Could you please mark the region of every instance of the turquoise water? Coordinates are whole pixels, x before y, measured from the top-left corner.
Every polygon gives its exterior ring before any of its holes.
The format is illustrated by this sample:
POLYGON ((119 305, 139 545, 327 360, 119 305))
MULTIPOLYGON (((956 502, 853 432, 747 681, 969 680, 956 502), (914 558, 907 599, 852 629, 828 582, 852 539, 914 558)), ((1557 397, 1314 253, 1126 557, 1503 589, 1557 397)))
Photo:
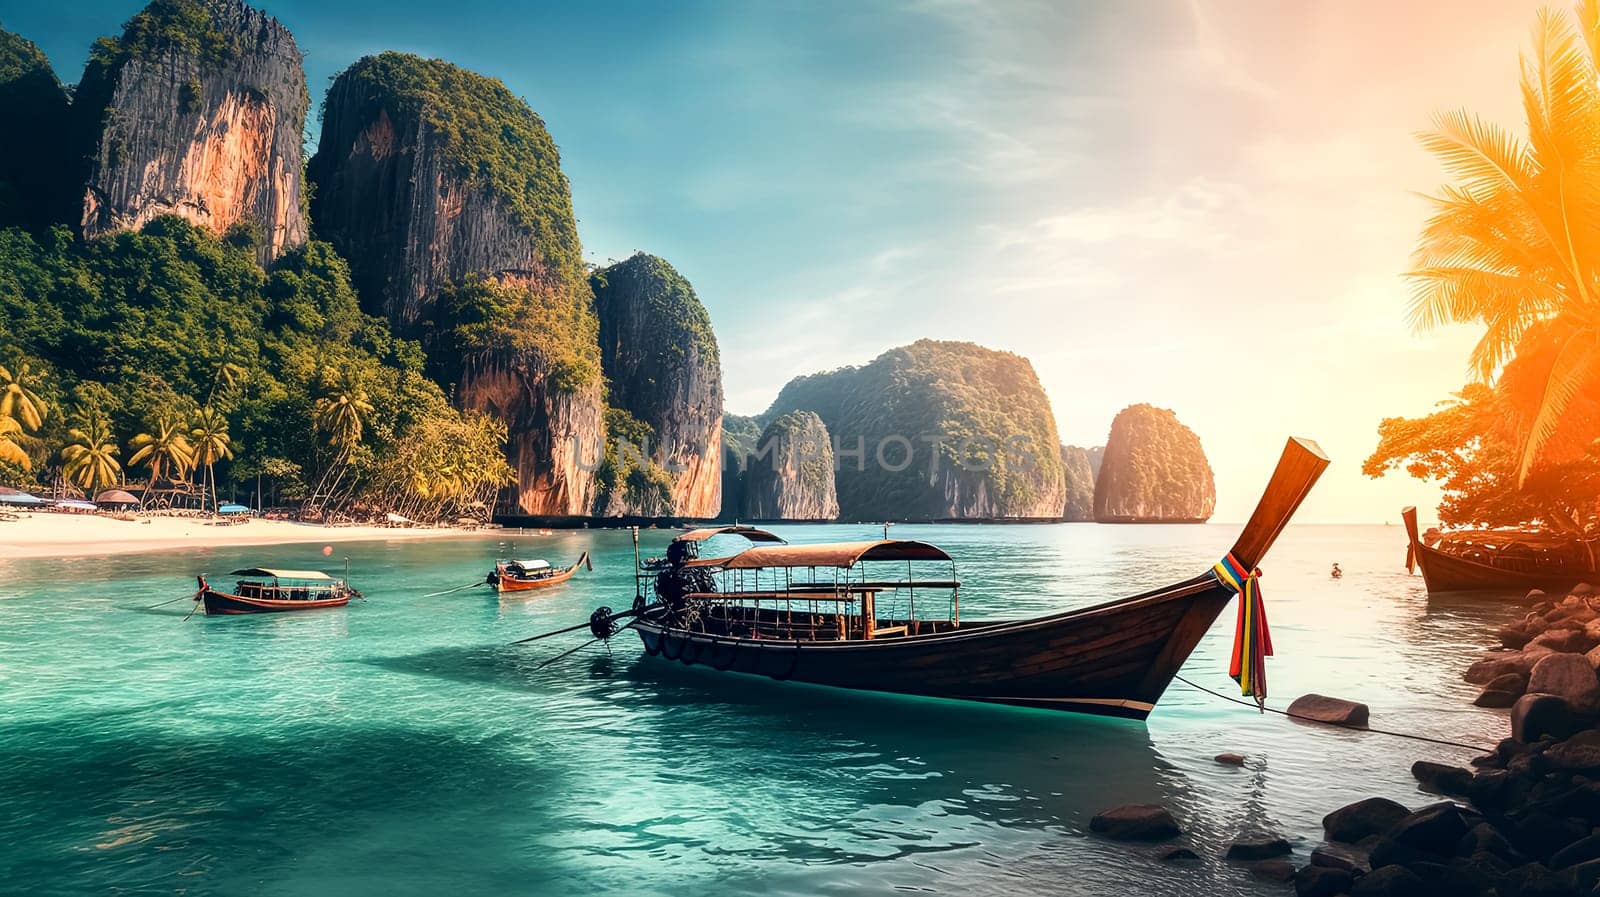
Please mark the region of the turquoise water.
MULTIPOLYGON (((0 564, 0 890, 30 894, 490 895, 919 892, 974 894, 1281 894, 1218 857, 1230 837, 1263 829, 1290 837, 1303 860, 1328 809, 1373 793, 1421 805, 1407 768, 1418 757, 1464 762, 1472 752, 1317 728, 1235 706, 1175 684, 1148 723, 829 690, 690 670, 645 657, 631 633, 540 670, 536 665, 588 637, 582 633, 516 648, 506 643, 631 601, 631 544, 625 532, 577 531, 338 546, 330 560, 313 544, 0 564), (142 608, 193 592, 194 575, 253 565, 339 569, 348 554, 353 583, 370 597, 346 609, 259 617, 182 619, 190 602, 142 608), (1090 816, 1104 807, 1147 800, 1168 804, 1205 860, 1185 869, 1160 864, 1158 848, 1110 844, 1086 833, 1090 816), (567 563, 588 548, 596 566, 553 594, 501 600, 485 589, 422 597, 479 578, 500 553, 567 563), (1221 750, 1249 754, 1245 770, 1214 764, 1221 750)), ((1431 603, 1404 570, 1400 527, 1291 527, 1264 566, 1264 588, 1278 654, 1268 665, 1275 706, 1311 690, 1369 702, 1375 725, 1488 745, 1502 736, 1503 713, 1476 709, 1458 673, 1514 609, 1493 602, 1431 603)), ((1193 575, 1228 548, 1236 528, 1051 526, 899 526, 896 537, 934 540, 958 558, 966 617, 1028 615, 1088 604, 1193 575)), ((1224 691, 1232 616, 1224 615, 1184 670, 1195 682, 1224 691)), ((872 527, 776 527, 794 542, 876 536, 872 527)), ((669 534, 646 531, 645 552, 659 553, 669 534)))

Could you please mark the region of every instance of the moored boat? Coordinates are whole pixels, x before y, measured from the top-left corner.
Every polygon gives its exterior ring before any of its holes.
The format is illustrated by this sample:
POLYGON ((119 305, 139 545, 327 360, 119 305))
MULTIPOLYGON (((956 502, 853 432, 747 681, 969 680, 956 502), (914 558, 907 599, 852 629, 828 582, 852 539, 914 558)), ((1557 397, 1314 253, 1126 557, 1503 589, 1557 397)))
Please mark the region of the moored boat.
POLYGON ((1271 651, 1257 580, 1257 566, 1329 462, 1314 442, 1290 440, 1268 487, 1229 555, 1207 572, 1175 584, 1081 610, 1015 620, 962 620, 954 561, 940 548, 920 541, 888 540, 822 545, 757 545, 723 558, 691 558, 681 549, 668 565, 641 565, 634 606, 626 612, 596 611, 589 628, 599 638, 627 628, 637 631, 649 656, 722 671, 847 688, 1045 708, 1144 719, 1207 630, 1236 594, 1242 594, 1233 672, 1243 688, 1260 700, 1266 695, 1261 659, 1271 651), (947 614, 917 613, 938 596, 948 596, 947 614), (652 582, 654 601, 643 596, 644 582, 652 582), (916 574, 932 563, 937 572, 916 574))
POLYGON ((361 593, 351 588, 345 580, 336 579, 321 571, 262 568, 246 568, 234 571, 230 575, 240 577, 231 593, 212 588, 203 575, 197 578, 199 587, 193 599, 202 604, 207 615, 230 615, 300 611, 346 606, 353 597, 362 597, 361 593))
POLYGON ((1406 507, 1401 511, 1408 538, 1406 565, 1408 572, 1421 571, 1428 593, 1499 592, 1519 598, 1534 588, 1562 595, 1579 583, 1600 577, 1596 564, 1597 541, 1539 531, 1500 529, 1465 530, 1441 534, 1436 540, 1419 535, 1416 507, 1406 507))
POLYGON ((527 591, 550 587, 568 581, 581 566, 593 570, 588 551, 584 551, 576 562, 565 568, 555 568, 547 560, 497 560, 493 569, 487 576, 484 582, 495 587, 497 592, 502 593, 527 591))

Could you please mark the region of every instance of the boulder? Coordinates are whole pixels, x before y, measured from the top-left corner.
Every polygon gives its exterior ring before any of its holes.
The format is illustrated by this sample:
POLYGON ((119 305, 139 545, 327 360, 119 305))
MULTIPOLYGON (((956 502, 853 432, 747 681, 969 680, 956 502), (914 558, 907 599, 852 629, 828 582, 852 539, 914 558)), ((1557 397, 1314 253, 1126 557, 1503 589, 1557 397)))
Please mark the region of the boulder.
POLYGON ((1183 833, 1168 810, 1158 805, 1127 805, 1105 811, 1092 817, 1090 830, 1115 840, 1142 840, 1155 841, 1169 839, 1183 833))
POLYGON ((1410 770, 1424 790, 1440 794, 1467 796, 1473 779, 1472 773, 1464 768, 1427 761, 1416 761, 1410 770))
POLYGON ((1190 848, 1184 847, 1175 847, 1162 854, 1160 858, 1163 862, 1177 862, 1198 861, 1200 858, 1198 854, 1190 848))
POLYGON ((1548 596, 1546 592, 1540 589, 1531 589, 1526 595, 1524 600, 1529 603, 1537 604, 1546 600, 1548 596))
POLYGON ((1585 713, 1600 710, 1600 682, 1595 669, 1585 657, 1579 654, 1559 653, 1542 658, 1535 663, 1530 672, 1528 688, 1529 693, 1551 694, 1564 698, 1573 709, 1585 713))
POLYGON ((1295 875, 1294 881, 1297 897, 1332 897, 1348 892, 1355 879, 1351 872, 1341 869, 1315 865, 1302 867, 1295 875))
POLYGON ((1253 876, 1260 879, 1284 883, 1293 881, 1296 873, 1296 868, 1293 863, 1285 860, 1273 859, 1253 862, 1249 868, 1253 876))
POLYGON ((1590 729, 1578 733, 1566 740, 1552 745, 1543 755, 1548 763, 1554 768, 1568 770, 1600 770, 1600 730, 1590 729))
POLYGON ((1504 897, 1553 897, 1572 894, 1572 889, 1563 879, 1541 864, 1537 863, 1529 863, 1510 870, 1504 875, 1497 891, 1504 897))
POLYGON ((1481 770, 1473 777, 1466 795, 1476 807, 1486 813, 1502 813, 1517 805, 1527 796, 1527 781, 1503 769, 1481 770))
POLYGON ((1600 669, 1600 646, 1586 653, 1585 657, 1593 667, 1600 669))
POLYGON ((1470 830, 1456 846, 1455 853, 1459 856, 1474 856, 1480 854, 1489 854, 1507 862, 1521 863, 1525 861, 1521 854, 1512 846, 1510 842, 1493 827, 1487 823, 1479 823, 1470 830))
POLYGON ((1514 650, 1520 650, 1537 634, 1521 624, 1512 624, 1498 629, 1496 634, 1502 646, 1507 649, 1514 650))
POLYGON ((1215 762, 1223 765, 1236 766, 1244 766, 1246 761, 1245 756, 1235 753, 1223 753, 1218 755, 1214 758, 1215 762))
POLYGON ((1352 897, 1431 897, 1431 890, 1423 879, 1403 866, 1389 866, 1374 871, 1355 880, 1349 891, 1352 897))
POLYGON ((1446 802, 1425 807, 1408 815, 1395 824, 1385 836, 1398 844, 1421 852, 1444 856, 1453 854, 1455 847, 1471 827, 1462 807, 1446 802))
POLYGON ((1519 673, 1508 673, 1494 679, 1485 685, 1473 702, 1475 706, 1490 708, 1509 708, 1525 692, 1527 679, 1519 673))
POLYGON ((1543 657, 1554 652, 1546 646, 1531 644, 1521 651, 1503 652, 1491 652, 1470 666, 1463 675, 1463 679, 1472 684, 1483 685, 1500 676, 1513 673, 1528 675, 1535 663, 1543 657))
POLYGON ((1594 594, 1595 590, 1593 586, 1586 582, 1580 582, 1569 591, 1569 596, 1586 597, 1594 594))
MULTIPOLYGON (((1537 636, 1528 644, 1528 648, 1545 648, 1554 653, 1571 653, 1582 654, 1596 647, 1596 641, 1590 638, 1582 626, 1578 628, 1552 628, 1537 636)), ((1558 626, 1567 626, 1574 625, 1572 621, 1562 621, 1558 626)))
POLYGON ((1566 870, 1566 876, 1573 882, 1579 894, 1592 894, 1600 880, 1600 858, 1575 865, 1566 870))
POLYGON ((1409 809, 1394 801, 1383 798, 1374 797, 1355 802, 1340 808, 1324 817, 1323 822, 1326 837, 1332 841, 1354 844, 1370 836, 1384 833, 1411 813, 1409 809))
POLYGON ((1549 864, 1552 869, 1559 870, 1585 863, 1600 861, 1600 834, 1592 834, 1563 848, 1552 855, 1549 864))
POLYGON ((1356 845, 1328 842, 1314 848, 1310 856, 1310 862, 1313 866, 1324 867, 1345 871, 1355 875, 1363 874, 1371 870, 1370 859, 1368 851, 1356 845))
POLYGON ((1590 832, 1589 827, 1573 820, 1538 810, 1532 810, 1516 821, 1507 835, 1515 848, 1524 854, 1542 861, 1548 860, 1559 851, 1587 836, 1590 832))
POLYGON ((1518 699, 1511 709, 1512 738, 1525 744, 1546 735, 1564 737, 1572 731, 1572 707, 1563 699, 1555 695, 1529 693, 1518 699))
POLYGON ((1268 859, 1289 854, 1291 850, 1289 843, 1283 838, 1272 836, 1256 836, 1237 839, 1229 845, 1225 855, 1227 859, 1247 861, 1268 859))
POLYGON ((1363 728, 1367 726, 1369 715, 1369 707, 1362 703, 1314 694, 1307 694, 1295 700, 1288 709, 1288 714, 1295 718, 1344 726, 1363 728))

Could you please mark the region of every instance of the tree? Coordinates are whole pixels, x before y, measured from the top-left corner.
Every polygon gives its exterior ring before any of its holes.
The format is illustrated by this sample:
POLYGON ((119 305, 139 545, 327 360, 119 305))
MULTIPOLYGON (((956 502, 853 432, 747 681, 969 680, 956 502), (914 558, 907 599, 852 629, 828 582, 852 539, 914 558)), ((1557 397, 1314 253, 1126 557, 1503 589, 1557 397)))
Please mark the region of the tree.
POLYGON ((196 413, 190 435, 194 438, 194 463, 206 467, 210 488, 213 510, 217 509, 217 499, 214 467, 215 461, 233 458, 232 442, 228 432, 228 423, 225 417, 208 405, 196 413))
POLYGON ((13 418, 24 430, 37 431, 48 414, 48 406, 38 395, 39 377, 32 369, 30 363, 25 361, 16 366, 14 375, 11 369, 0 364, 0 417, 13 418))
POLYGON ((333 379, 335 384, 329 394, 317 400, 314 407, 314 424, 317 429, 328 434, 330 442, 344 454, 361 442, 367 417, 375 411, 358 376, 347 368, 344 373, 333 379))
POLYGON ((1530 392, 1519 418, 1526 421, 1513 440, 1516 451, 1515 482, 1526 482, 1545 448, 1569 421, 1564 413, 1576 395, 1600 388, 1600 84, 1600 0, 1581 0, 1575 22, 1547 10, 1539 15, 1531 54, 1523 58, 1522 93, 1528 128, 1526 141, 1463 111, 1441 114, 1421 142, 1458 182, 1433 197, 1434 215, 1425 225, 1414 255, 1412 323, 1423 331, 1451 322, 1480 322, 1487 328, 1469 359, 1477 379, 1488 383, 1516 352, 1529 330, 1546 321, 1558 324, 1559 339, 1545 375, 1530 392))
POLYGON ((164 478, 171 480, 186 475, 195 463, 195 447, 189 442, 182 418, 170 411, 159 415, 148 431, 136 435, 131 441, 129 447, 134 451, 128 460, 130 466, 145 463, 149 468, 152 487, 158 481, 164 478))
POLYGON ((76 410, 73 419, 74 426, 68 431, 68 444, 62 449, 63 473, 69 482, 85 490, 90 495, 116 482, 122 467, 117 459, 119 450, 111 431, 109 419, 98 410, 81 408, 76 410))
POLYGON ((0 416, 0 461, 19 466, 25 471, 30 471, 32 466, 30 457, 17 440, 22 437, 22 427, 15 419, 5 416, 0 416))

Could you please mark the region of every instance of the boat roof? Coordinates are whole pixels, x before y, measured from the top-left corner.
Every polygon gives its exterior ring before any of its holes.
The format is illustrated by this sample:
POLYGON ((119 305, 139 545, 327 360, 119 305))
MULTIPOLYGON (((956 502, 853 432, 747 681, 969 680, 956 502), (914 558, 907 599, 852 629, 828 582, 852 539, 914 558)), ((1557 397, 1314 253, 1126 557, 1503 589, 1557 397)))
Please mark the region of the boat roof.
POLYGON ((527 560, 513 560, 505 562, 508 566, 512 564, 518 565, 524 569, 541 569, 550 568, 551 564, 547 560, 539 559, 531 559, 527 560))
POLYGON ((672 541, 679 542, 700 542, 719 535, 740 535, 752 542, 777 543, 785 543, 782 538, 770 532, 753 527, 737 525, 727 525, 729 526, 697 528, 680 534, 672 541))
POLYGON ((246 568, 233 571, 229 575, 251 577, 270 577, 280 579, 288 579, 322 581, 334 579, 324 572, 312 570, 297 570, 255 567, 257 568, 246 568))
POLYGON ((717 567, 725 569, 753 569, 783 567, 830 567, 847 569, 862 561, 889 561, 952 560, 948 554, 936 546, 924 542, 909 540, 877 540, 869 541, 752 547, 732 556, 691 560, 684 565, 690 567, 717 567))

